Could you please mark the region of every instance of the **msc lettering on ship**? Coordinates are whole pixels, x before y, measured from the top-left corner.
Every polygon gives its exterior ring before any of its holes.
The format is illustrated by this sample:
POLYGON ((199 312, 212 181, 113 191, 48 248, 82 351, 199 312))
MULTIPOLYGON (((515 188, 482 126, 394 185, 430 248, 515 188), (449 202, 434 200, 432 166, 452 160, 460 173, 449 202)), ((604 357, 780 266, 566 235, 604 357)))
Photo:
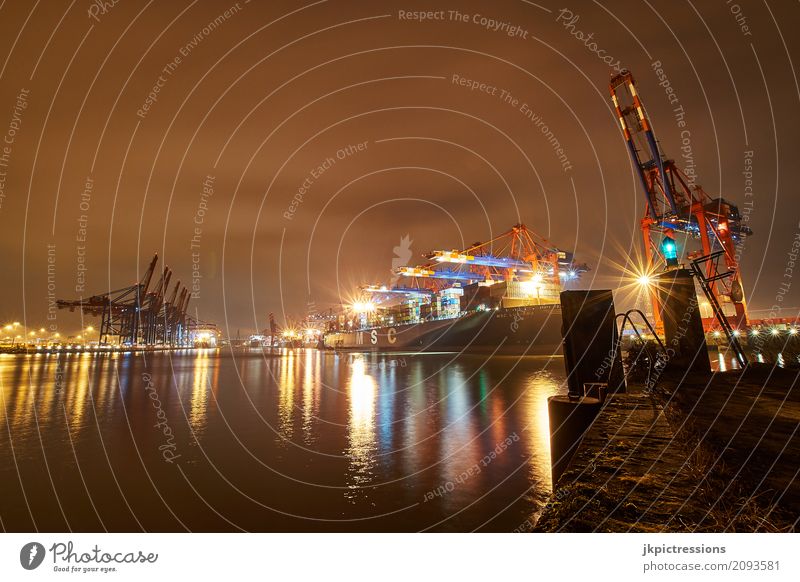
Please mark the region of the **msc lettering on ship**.
MULTIPOLYGON (((387 330, 386 337, 389 344, 395 344, 397 340, 397 334, 396 329, 392 327, 387 330)), ((379 336, 378 335, 378 329, 372 329, 369 334, 369 340, 372 345, 377 345, 379 336)), ((358 330, 355 334, 355 344, 364 344, 364 333, 358 330)))

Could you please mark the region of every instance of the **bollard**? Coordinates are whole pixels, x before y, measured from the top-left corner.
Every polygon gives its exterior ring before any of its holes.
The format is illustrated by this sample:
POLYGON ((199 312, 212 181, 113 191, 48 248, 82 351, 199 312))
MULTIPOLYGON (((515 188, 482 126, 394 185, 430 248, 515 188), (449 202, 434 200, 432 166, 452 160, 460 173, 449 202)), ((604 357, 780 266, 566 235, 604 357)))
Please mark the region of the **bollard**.
POLYGON ((626 388, 618 342, 613 295, 610 290, 570 290, 561 292, 563 351, 570 395, 578 397, 583 394, 584 383, 606 383, 608 393, 625 392, 626 388))
POLYGON ((664 327, 665 343, 669 359, 668 366, 675 369, 688 370, 697 373, 710 373, 710 365, 705 337, 692 272, 686 269, 676 269, 662 273, 657 276, 657 288, 664 327))
POLYGON ((588 397, 575 398, 564 395, 558 395, 548 398, 548 410, 550 433, 550 449, 552 484, 555 491, 559 479, 567 467, 584 435, 591 425, 601 408, 601 402, 598 398, 588 397))

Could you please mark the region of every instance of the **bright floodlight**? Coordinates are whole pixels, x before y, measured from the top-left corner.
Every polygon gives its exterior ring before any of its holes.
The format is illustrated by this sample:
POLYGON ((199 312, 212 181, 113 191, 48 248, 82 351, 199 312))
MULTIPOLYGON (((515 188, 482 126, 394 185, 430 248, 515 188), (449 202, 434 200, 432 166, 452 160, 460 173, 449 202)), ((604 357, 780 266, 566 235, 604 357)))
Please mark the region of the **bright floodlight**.
POLYGON ((652 282, 652 278, 648 275, 644 274, 637 278, 638 283, 642 286, 649 286, 652 282))
POLYGON ((521 289, 526 295, 531 296, 538 295, 541 290, 541 284, 542 280, 540 275, 536 275, 529 280, 520 282, 521 289))
POLYGON ((357 313, 365 313, 370 312, 375 310, 375 304, 370 301, 365 302, 355 302, 352 307, 353 311, 357 313))

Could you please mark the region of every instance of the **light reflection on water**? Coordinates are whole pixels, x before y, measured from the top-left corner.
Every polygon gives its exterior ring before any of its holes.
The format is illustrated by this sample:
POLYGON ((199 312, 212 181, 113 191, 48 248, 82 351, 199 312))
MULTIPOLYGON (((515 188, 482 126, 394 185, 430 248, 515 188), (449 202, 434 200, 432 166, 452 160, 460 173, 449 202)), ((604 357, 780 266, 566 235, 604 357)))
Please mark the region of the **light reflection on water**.
POLYGON ((183 530, 181 523, 193 530, 226 531, 235 526, 255 531, 378 530, 513 530, 532 515, 550 490, 547 396, 565 391, 562 359, 465 356, 454 354, 339 354, 300 349, 269 352, 204 350, 145 354, 0 355, 0 405, 4 410, 0 432, 0 477, 10 488, 0 499, 0 514, 7 529, 83 530, 183 530), (177 462, 166 463, 161 453, 167 442, 156 415, 161 414, 173 438, 177 462), (513 437, 512 443, 491 457, 499 444, 513 437), (148 395, 145 379, 154 387, 148 395))
POLYGON ((377 387, 374 379, 365 372, 365 364, 363 356, 355 356, 350 364, 351 372, 347 388, 349 404, 348 439, 349 445, 344 455, 351 461, 347 479, 348 487, 356 490, 371 482, 374 476, 372 470, 376 461, 375 453, 377 436, 375 431, 376 411, 375 403, 377 387))
MULTIPOLYGON (((711 367, 713 371, 724 372, 741 369, 739 362, 732 350, 720 347, 710 350, 710 357, 711 367), (717 350, 715 355, 713 350, 717 350)), ((786 368, 788 365, 793 364, 791 355, 787 357, 784 353, 780 352, 771 355, 768 360, 762 353, 757 353, 745 352, 749 361, 754 362, 771 364, 779 368, 786 368)), ((800 355, 794 357, 797 363, 800 363, 800 355)))

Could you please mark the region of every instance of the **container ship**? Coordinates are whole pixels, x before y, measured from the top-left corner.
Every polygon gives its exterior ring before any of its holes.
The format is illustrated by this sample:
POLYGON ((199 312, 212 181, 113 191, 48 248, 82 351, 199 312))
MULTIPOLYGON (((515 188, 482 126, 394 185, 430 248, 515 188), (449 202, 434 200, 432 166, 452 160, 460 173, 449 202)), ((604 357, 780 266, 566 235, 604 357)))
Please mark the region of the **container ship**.
POLYGON ((561 352, 561 322, 560 291, 571 282, 577 280, 589 267, 574 262, 572 253, 557 248, 521 223, 489 241, 475 243, 465 250, 433 251, 424 255, 428 262, 417 266, 399 267, 393 271, 398 284, 362 286, 358 297, 330 322, 322 339, 324 347, 337 350, 380 351, 458 351, 547 355, 561 352))

